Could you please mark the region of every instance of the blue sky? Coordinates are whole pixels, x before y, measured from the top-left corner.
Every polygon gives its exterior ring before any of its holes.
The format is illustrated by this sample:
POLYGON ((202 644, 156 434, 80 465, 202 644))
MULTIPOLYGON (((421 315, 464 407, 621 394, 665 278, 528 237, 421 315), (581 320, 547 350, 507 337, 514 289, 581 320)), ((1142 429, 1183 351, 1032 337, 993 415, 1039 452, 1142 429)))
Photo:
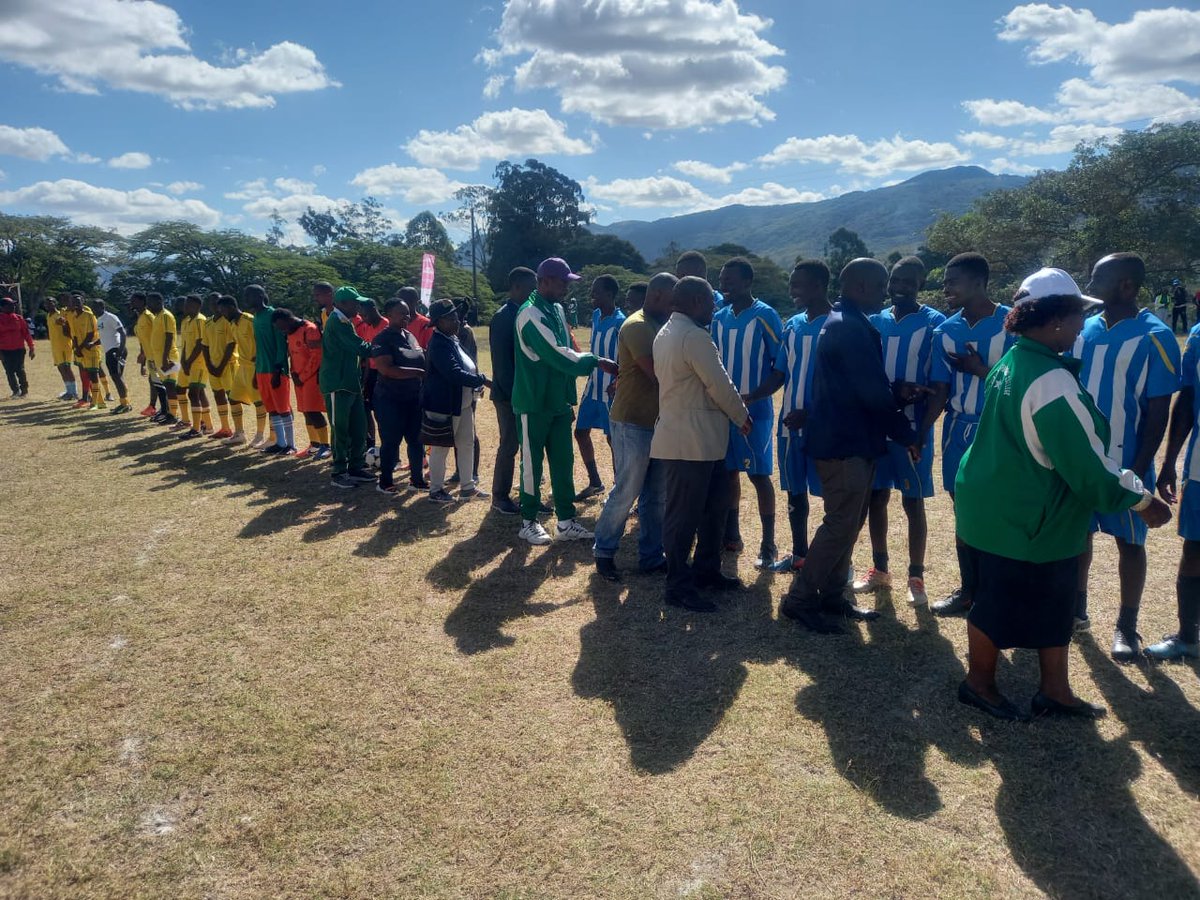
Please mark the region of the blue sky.
POLYGON ((1072 6, 940 0, 904 10, 877 0, 817 4, 779 0, 550 0, 316 3, 210 0, 11 0, 0 6, 0 210, 56 214, 128 233, 154 220, 175 218, 262 234, 273 209, 292 221, 308 205, 322 208, 373 193, 399 225, 421 209, 449 209, 456 186, 489 182, 497 161, 535 156, 581 182, 600 222, 678 214, 735 202, 762 204, 811 200, 900 181, 921 171, 967 162, 1019 174, 1064 164, 1076 140, 1200 116, 1200 11, 1109 2, 1072 6))

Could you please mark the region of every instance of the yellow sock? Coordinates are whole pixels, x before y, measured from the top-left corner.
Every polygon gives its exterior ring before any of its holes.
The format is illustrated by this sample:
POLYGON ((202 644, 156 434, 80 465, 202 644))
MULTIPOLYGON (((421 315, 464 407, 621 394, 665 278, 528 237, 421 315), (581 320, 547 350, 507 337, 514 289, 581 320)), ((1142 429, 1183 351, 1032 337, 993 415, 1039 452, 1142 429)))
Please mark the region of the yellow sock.
POLYGON ((178 397, 179 413, 179 419, 185 423, 191 421, 190 404, 190 400, 185 396, 178 397))
POLYGON ((91 398, 94 405, 103 406, 105 394, 100 386, 96 381, 92 383, 91 398))
POLYGON ((221 426, 221 429, 228 430, 230 425, 229 418, 229 406, 224 403, 219 403, 216 408, 221 426))
POLYGON ((201 407, 201 424, 206 427, 210 434, 213 430, 213 423, 209 407, 201 407))
POLYGON ((230 408, 233 424, 233 429, 238 433, 242 433, 244 424, 242 404, 238 403, 234 403, 230 408))
POLYGON ((319 443, 326 445, 330 444, 330 437, 329 426, 327 425, 316 429, 319 443))
POLYGON ((168 398, 168 406, 169 414, 177 419, 180 418, 180 405, 177 398, 168 398))
POLYGON ((263 405, 259 402, 254 404, 256 421, 256 436, 261 437, 264 435, 268 421, 269 416, 263 405))
POLYGON ((107 396, 111 394, 111 389, 107 377, 101 374, 101 379, 103 390, 102 398, 107 396))
POLYGON ((309 441, 310 446, 318 444, 319 440, 317 429, 311 425, 310 426, 307 422, 305 426, 309 441))
POLYGON ((120 404, 127 406, 129 405, 129 399, 127 394, 120 394, 119 397, 120 404))

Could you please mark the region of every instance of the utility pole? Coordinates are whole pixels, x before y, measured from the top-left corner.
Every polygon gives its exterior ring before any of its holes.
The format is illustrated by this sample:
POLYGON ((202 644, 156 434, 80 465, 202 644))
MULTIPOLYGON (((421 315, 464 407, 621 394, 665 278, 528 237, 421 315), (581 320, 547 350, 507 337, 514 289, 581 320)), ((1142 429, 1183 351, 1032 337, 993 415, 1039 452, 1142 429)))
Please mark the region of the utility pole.
POLYGON ((471 242, 472 278, 472 301, 474 308, 478 309, 477 270, 477 262, 476 258, 477 248, 477 240, 475 210, 473 202, 470 208, 471 242))

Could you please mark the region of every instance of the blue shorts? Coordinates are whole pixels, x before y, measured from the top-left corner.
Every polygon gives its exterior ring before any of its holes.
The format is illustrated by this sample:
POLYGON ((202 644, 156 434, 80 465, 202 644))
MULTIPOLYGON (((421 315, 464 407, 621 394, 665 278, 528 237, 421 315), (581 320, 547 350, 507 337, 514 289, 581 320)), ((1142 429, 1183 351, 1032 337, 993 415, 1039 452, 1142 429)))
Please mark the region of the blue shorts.
POLYGON ((782 491, 791 494, 807 493, 812 496, 822 497, 821 486, 814 462, 807 454, 803 436, 799 432, 785 429, 777 435, 780 481, 782 491))
MULTIPOLYGON (((1091 535, 1100 532, 1112 536, 1132 545, 1145 546, 1148 531, 1148 527, 1144 520, 1133 510, 1129 509, 1118 513, 1106 514, 1094 514, 1090 529, 1091 535)), ((1182 529, 1183 522, 1181 513, 1180 525, 1182 529)))
POLYGON ((609 417, 609 408, 605 402, 588 397, 579 404, 575 431, 602 430, 607 436, 610 432, 609 417))
POLYGON ((749 409, 753 422, 751 435, 747 438, 742 436, 739 429, 730 424, 730 438, 725 462, 727 471, 744 472, 753 475, 772 475, 774 470, 774 462, 772 450, 772 438, 774 430, 774 411, 770 399, 751 405, 749 409))
POLYGON ((877 490, 898 489, 904 498, 930 498, 934 495, 933 472, 933 451, 931 442, 927 440, 923 448, 920 460, 914 464, 909 456, 907 447, 888 439, 887 444, 887 453, 876 461, 876 474, 872 489, 877 490))
POLYGON ((1185 480, 1183 484, 1177 513, 1178 519, 1178 533, 1186 541, 1200 541, 1200 482, 1185 480))
POLYGON ((955 490, 955 482, 962 458, 973 441, 978 425, 978 418, 951 413, 946 416, 943 426, 942 446, 943 468, 943 488, 948 493, 953 494, 955 490))

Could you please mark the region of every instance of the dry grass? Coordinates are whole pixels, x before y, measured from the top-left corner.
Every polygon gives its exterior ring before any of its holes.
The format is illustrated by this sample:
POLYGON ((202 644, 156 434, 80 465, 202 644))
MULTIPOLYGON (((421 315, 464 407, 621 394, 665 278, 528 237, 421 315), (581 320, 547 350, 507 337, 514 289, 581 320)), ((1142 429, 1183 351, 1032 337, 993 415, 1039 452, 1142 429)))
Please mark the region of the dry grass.
MULTIPOLYGON (((0 586, 0 895, 11 897, 435 896, 440 897, 775 897, 1200 896, 1200 684, 1195 667, 1116 667, 1105 647, 1117 605, 1112 544, 1099 543, 1092 590, 1096 637, 1081 639, 1071 658, 1077 690, 1112 709, 1103 723, 994 724, 954 700, 966 648, 962 621, 939 621, 882 596, 884 619, 845 638, 816 638, 775 617, 784 579, 756 576, 750 554, 729 562, 751 586, 733 607, 709 617, 662 608, 660 581, 631 576, 619 587, 594 579, 587 545, 533 549, 516 542, 516 525, 475 503, 441 510, 413 496, 394 504, 367 489, 336 496, 317 465, 180 442, 139 420, 86 414, 43 399, 0 405, 4 566, 0 586)), ((1178 538, 1154 533, 1142 632, 1153 637, 1172 628, 1178 538)), ((940 597, 956 580, 949 506, 941 495, 931 504, 930 593, 940 597)), ((1002 674, 1014 697, 1034 692, 1036 661, 1018 652, 1002 674)), ((32 365, 34 398, 56 394, 57 377, 43 358, 32 365)), ((481 404, 485 468, 497 441, 490 403, 481 404)), ((903 561, 903 516, 893 504, 893 559, 903 561)), ((747 546, 758 546, 749 490, 743 501, 747 546)), ((631 541, 617 562, 633 567, 631 541)))

